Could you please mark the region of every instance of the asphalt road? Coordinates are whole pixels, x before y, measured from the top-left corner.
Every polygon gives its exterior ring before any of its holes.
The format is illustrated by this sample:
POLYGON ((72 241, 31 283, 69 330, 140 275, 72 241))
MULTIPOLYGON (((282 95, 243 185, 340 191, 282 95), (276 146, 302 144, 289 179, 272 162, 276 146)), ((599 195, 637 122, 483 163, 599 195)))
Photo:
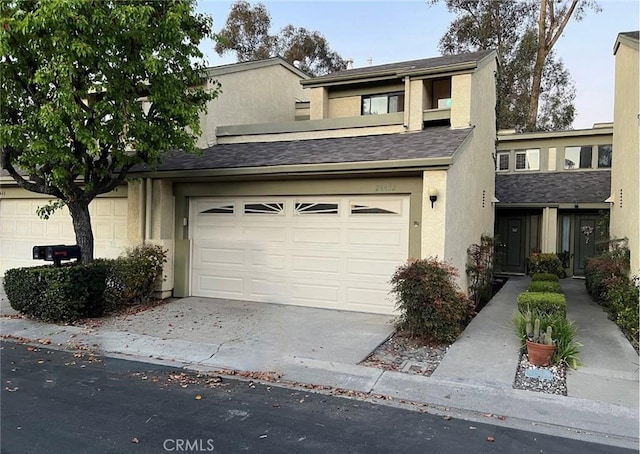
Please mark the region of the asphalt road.
POLYGON ((0 444, 2 453, 56 453, 65 454, 201 452, 235 453, 240 452, 279 453, 539 453, 632 453, 623 449, 516 430, 488 424, 480 424, 426 413, 303 390, 264 385, 248 381, 185 373, 181 370, 117 359, 93 357, 86 350, 74 353, 10 342, 1 342, 1 410, 0 444))

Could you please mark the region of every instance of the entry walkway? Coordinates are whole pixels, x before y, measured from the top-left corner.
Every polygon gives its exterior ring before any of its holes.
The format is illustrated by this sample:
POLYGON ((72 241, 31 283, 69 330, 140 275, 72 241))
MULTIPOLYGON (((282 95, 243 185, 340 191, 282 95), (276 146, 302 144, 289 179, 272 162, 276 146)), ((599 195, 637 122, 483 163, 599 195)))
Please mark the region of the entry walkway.
MULTIPOLYGON (((568 318, 574 321, 578 328, 578 340, 582 345, 580 356, 583 365, 576 370, 569 370, 567 377, 568 396, 611 403, 630 408, 639 409, 639 359, 637 353, 615 324, 609 320, 602 307, 592 301, 585 289, 584 279, 561 279, 561 288, 566 297, 568 318)), ((462 335, 452 346, 442 362, 431 377, 439 379, 471 383, 481 383, 489 386, 511 388, 518 365, 519 343, 514 331, 512 320, 518 294, 525 290, 530 282, 528 277, 514 276, 471 322, 462 335)))

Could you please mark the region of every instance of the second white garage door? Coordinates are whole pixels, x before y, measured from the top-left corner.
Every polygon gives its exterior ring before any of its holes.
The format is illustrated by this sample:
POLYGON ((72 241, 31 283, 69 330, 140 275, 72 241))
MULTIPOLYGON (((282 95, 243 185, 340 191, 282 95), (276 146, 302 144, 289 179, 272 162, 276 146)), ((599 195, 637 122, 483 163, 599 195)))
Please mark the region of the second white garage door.
POLYGON ((190 206, 190 236, 192 243, 191 294, 198 296, 278 303, 389 314, 394 312, 394 303, 389 297, 389 280, 397 266, 405 262, 408 256, 409 210, 409 196, 368 197, 364 196, 353 197, 316 196, 312 197, 280 197, 235 199, 207 198, 192 199, 190 206))
MULTIPOLYGON (((32 259, 32 249, 35 245, 58 244, 75 244, 76 242, 71 218, 66 207, 57 211, 47 220, 40 219, 36 213, 37 208, 46 204, 48 199, 16 199, 0 199, 0 272, 2 276, 7 269, 19 267, 44 265, 50 263, 32 259)), ((94 238, 95 257, 113 258, 119 256, 128 244, 127 227, 127 198, 105 197, 95 199, 90 206, 90 211, 94 238)))

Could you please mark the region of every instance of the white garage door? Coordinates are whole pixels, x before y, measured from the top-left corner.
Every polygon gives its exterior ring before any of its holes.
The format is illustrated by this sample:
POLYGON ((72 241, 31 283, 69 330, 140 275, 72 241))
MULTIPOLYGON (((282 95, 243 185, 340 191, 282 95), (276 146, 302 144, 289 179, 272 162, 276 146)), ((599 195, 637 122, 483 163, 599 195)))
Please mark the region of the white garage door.
POLYGON ((353 197, 316 196, 304 198, 284 197, 231 199, 211 198, 190 200, 190 237, 192 241, 191 293, 196 296, 267 302, 389 314, 394 312, 394 303, 389 297, 389 280, 397 266, 405 261, 408 255, 409 196, 367 197, 363 196, 353 197))
MULTIPOLYGON (((76 244, 75 236, 70 216, 66 207, 57 211, 47 220, 40 219, 36 213, 37 207, 45 205, 48 199, 0 199, 0 271, 2 275, 9 268, 41 265, 49 262, 32 260, 32 249, 34 245, 57 244, 76 244)), ((97 198, 90 204, 90 209, 94 238, 94 257, 114 258, 118 256, 127 245, 127 198, 97 198)))

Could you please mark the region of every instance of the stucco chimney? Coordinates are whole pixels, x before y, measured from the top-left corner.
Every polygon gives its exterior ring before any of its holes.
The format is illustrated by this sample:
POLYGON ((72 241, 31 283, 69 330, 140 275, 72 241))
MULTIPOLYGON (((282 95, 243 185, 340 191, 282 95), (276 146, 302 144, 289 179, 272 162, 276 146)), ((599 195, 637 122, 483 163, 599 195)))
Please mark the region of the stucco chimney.
POLYGON ((372 66, 373 62, 373 58, 372 57, 368 57, 367 62, 367 66, 372 66))
POLYGON ((346 69, 348 70, 353 69, 353 63, 354 63, 353 59, 347 59, 346 62, 347 64, 346 69))

